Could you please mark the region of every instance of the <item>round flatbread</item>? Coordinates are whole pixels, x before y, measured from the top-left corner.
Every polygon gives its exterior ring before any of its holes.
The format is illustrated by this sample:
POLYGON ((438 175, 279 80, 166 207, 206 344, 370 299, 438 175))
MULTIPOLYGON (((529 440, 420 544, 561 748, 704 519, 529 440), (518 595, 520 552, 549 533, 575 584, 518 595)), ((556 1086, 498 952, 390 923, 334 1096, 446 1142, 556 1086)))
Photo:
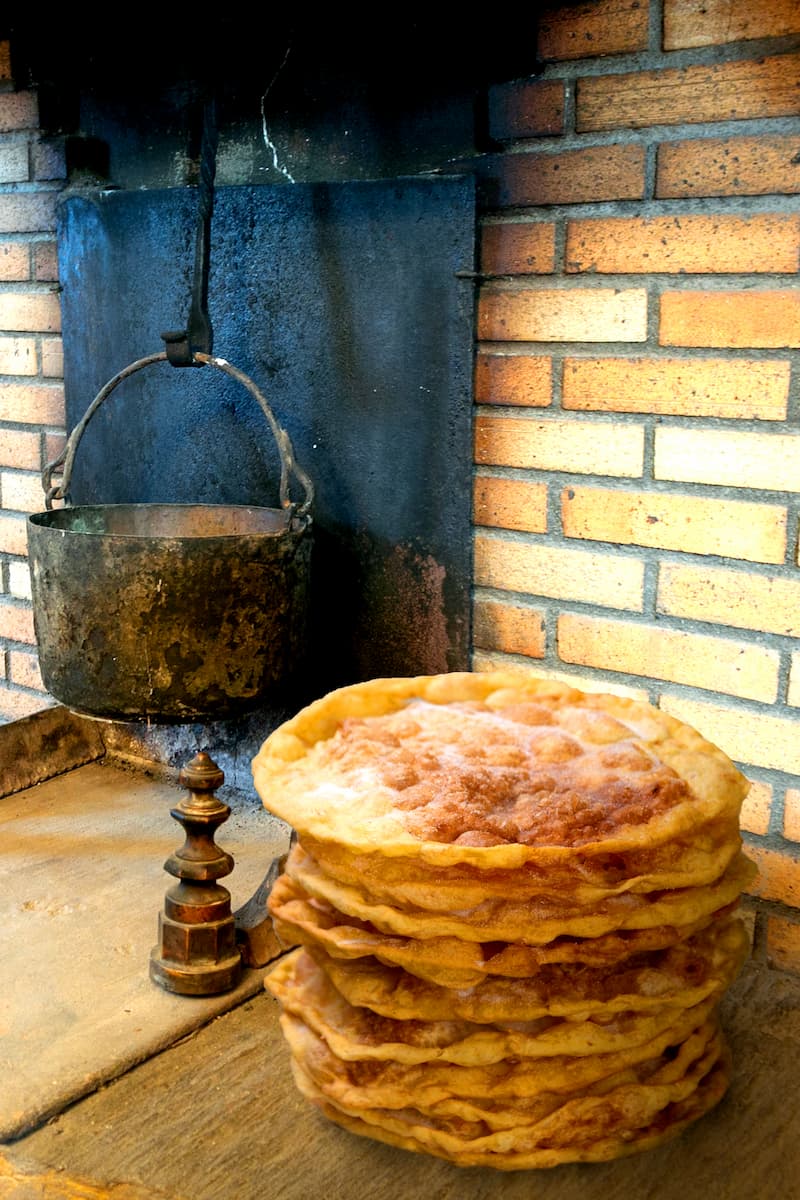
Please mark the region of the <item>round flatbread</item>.
POLYGON ((501 671, 373 680, 333 691, 305 708, 268 737, 251 763, 255 786, 267 808, 307 838, 344 847, 347 852, 418 858, 437 866, 467 864, 486 872, 622 854, 672 843, 710 825, 733 829, 749 783, 724 753, 682 722, 648 705, 617 696, 584 693, 553 682, 501 671))
POLYGON ((720 879, 704 887, 686 888, 641 895, 627 893, 584 908, 544 898, 532 902, 496 897, 484 900, 473 909, 450 912, 431 911, 409 906, 401 907, 377 900, 358 887, 345 885, 328 876, 298 842, 286 858, 286 873, 309 895, 374 926, 382 932, 420 938, 453 937, 475 942, 501 941, 540 946, 560 937, 595 938, 615 931, 647 929, 666 925, 683 926, 699 921, 740 898, 742 892, 756 875, 756 866, 743 854, 738 855, 720 879))
POLYGON ((399 967, 388 967, 375 959, 344 960, 331 957, 317 947, 307 950, 338 990, 351 1004, 403 1020, 445 1020, 452 1016, 477 1023, 494 1023, 513 1020, 532 1021, 549 1015, 579 1020, 625 1012, 655 1011, 667 1005, 684 1009, 695 1006, 712 996, 720 996, 741 970, 750 945, 741 920, 730 919, 662 952, 634 956, 608 968, 590 969, 581 964, 549 965, 527 978, 488 977, 472 987, 454 989, 433 984, 399 967))
POLYGON ((278 961, 265 978, 265 988, 278 1000, 283 1011, 301 1017, 313 1031, 323 1038, 337 1056, 348 1061, 393 1062, 412 1064, 435 1062, 472 1066, 495 1064, 510 1059, 551 1059, 613 1054, 648 1045, 665 1034, 677 1042, 685 1021, 703 1022, 718 1001, 714 996, 689 1010, 667 1005, 655 1011, 618 1013, 582 1020, 547 1017, 534 1021, 515 1020, 493 1024, 480 1024, 462 1019, 426 1021, 384 1017, 368 1008, 350 1005, 308 954, 296 949, 278 961))
POLYGON ((422 938, 381 932, 368 922, 345 914, 325 901, 311 897, 285 873, 277 879, 267 900, 275 931, 285 947, 298 945, 317 946, 333 957, 345 959, 373 957, 390 966, 399 966, 420 977, 447 987, 469 987, 492 975, 523 978, 552 963, 580 963, 596 968, 607 967, 641 953, 661 950, 674 946, 706 928, 713 921, 728 918, 737 905, 730 905, 686 926, 662 926, 641 930, 613 931, 596 938, 561 937, 540 946, 495 941, 484 943, 453 937, 422 938))

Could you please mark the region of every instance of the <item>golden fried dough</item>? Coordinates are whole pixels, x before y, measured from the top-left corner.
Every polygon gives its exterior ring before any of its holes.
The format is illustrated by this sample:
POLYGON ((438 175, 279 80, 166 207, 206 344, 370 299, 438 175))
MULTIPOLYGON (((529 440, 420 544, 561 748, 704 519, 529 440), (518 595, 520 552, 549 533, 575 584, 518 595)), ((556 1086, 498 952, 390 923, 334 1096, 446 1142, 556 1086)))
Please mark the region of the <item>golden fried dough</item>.
POLYGON ((376 901, 354 886, 343 885, 325 874, 300 844, 293 848, 286 860, 286 873, 310 895, 387 933, 423 938, 451 936, 474 942, 505 941, 539 946, 562 936, 590 938, 621 930, 645 929, 665 925, 688 925, 738 899, 757 872, 755 866, 744 854, 739 854, 719 880, 704 887, 668 890, 642 896, 630 894, 613 897, 594 906, 579 908, 545 898, 527 902, 494 898, 486 900, 471 910, 454 912, 433 912, 409 906, 402 908, 376 901))
POLYGON ((717 1001, 715 996, 688 1010, 666 1005, 656 1011, 617 1013, 583 1021, 548 1017, 528 1022, 517 1020, 484 1025, 461 1019, 426 1021, 384 1017, 368 1008, 354 1006, 346 1000, 307 953, 296 949, 280 960, 265 978, 265 987, 279 1001, 283 1010, 302 1018, 340 1058, 350 1061, 364 1060, 410 1064, 437 1062, 479 1067, 513 1058, 531 1059, 566 1058, 619 1053, 650 1044, 666 1033, 673 1042, 679 1039, 686 1021, 691 1029, 704 1020, 717 1001))
POLYGON ((346 959, 373 957, 386 964, 400 966, 419 977, 449 987, 467 987, 490 975, 526 978, 548 963, 580 963, 595 967, 606 967, 641 952, 662 950, 680 942, 730 914, 733 904, 687 926, 660 926, 643 930, 613 931, 598 938, 560 938, 540 946, 494 941, 483 943, 452 937, 419 938, 383 933, 365 921, 344 914, 323 900, 313 899, 285 873, 275 881, 268 902, 275 930, 286 947, 295 945, 318 946, 332 956, 346 959))
POLYGON ((411 1064, 394 1061, 344 1059, 333 1052, 324 1037, 314 1031, 301 1017, 284 1010, 279 1021, 292 1055, 301 1062, 313 1081, 334 1100, 338 1099, 353 1107, 404 1107, 412 1096, 416 1105, 424 1110, 454 1098, 479 1100, 536 1097, 544 1095, 559 1097, 585 1091, 592 1086, 631 1070, 643 1079, 663 1065, 665 1051, 670 1051, 670 1061, 676 1060, 675 1050, 699 1029, 707 1042, 718 1027, 716 1008, 708 1003, 683 1012, 675 1026, 661 1033, 651 1041, 612 1053, 542 1058, 514 1057, 495 1063, 466 1066, 435 1060, 411 1064))
POLYGON ((624 852, 666 843, 695 828, 736 817, 749 784, 723 752, 676 719, 645 704, 615 696, 586 694, 556 683, 500 672, 373 680, 339 689, 312 703, 268 737, 251 763, 256 788, 268 808, 305 836, 360 851, 423 859, 436 865, 473 864, 484 869, 517 867, 531 863, 624 852))
POLYGON ((520 1095, 493 1090, 467 1096, 458 1091, 433 1091, 425 1085, 425 1069, 414 1072, 424 1078, 418 1090, 405 1088, 402 1075, 391 1085, 378 1085, 368 1076, 355 1084, 351 1082, 352 1066, 345 1071, 332 1054, 327 1054, 295 1024, 288 1021, 283 1024, 293 1058, 327 1098, 349 1110, 413 1109, 428 1121, 447 1125, 453 1117, 463 1127, 484 1125, 489 1132, 534 1125, 562 1109, 574 1125, 577 1114, 575 1100, 607 1095, 617 1089, 633 1085, 651 1089, 683 1084, 686 1076, 703 1059, 708 1066, 721 1052, 722 1038, 716 1023, 712 1021, 692 1033, 675 1050, 624 1066, 569 1092, 540 1089, 520 1095))
POLYGON ((737 904, 757 871, 745 853, 738 820, 749 783, 725 754, 688 725, 644 703, 500 671, 372 680, 337 689, 306 707, 267 738, 251 766, 264 807, 294 828, 293 844, 267 902, 275 931, 289 951, 265 976, 265 988, 274 996, 296 1086, 327 1118, 356 1134, 456 1163, 519 1170, 573 1162, 598 1162, 645 1150, 675 1136, 719 1102, 730 1081, 730 1054, 719 1023, 720 1001, 750 952, 737 904))
POLYGON ((566 858, 549 847, 523 863, 505 868, 467 862, 446 864, 425 859, 422 846, 418 855, 391 856, 379 850, 351 852, 346 846, 304 834, 301 843, 328 875, 346 885, 359 884, 377 899, 402 906, 408 904, 433 910, 450 911, 473 907, 492 895, 524 900, 544 895, 586 906, 626 892, 641 893, 711 884, 723 873, 742 848, 737 816, 728 817, 701 825, 671 841, 624 852, 599 851, 566 858))
POLYGON ((488 977, 472 987, 455 989, 435 985, 398 967, 387 967, 376 959, 341 960, 328 955, 317 946, 307 950, 340 993, 353 1005, 367 1007, 378 1014, 406 1020, 444 1020, 451 1016, 478 1023, 494 1023, 511 1020, 532 1021, 547 1016, 585 1019, 622 1012, 652 1011, 667 1005, 688 1009, 713 995, 720 995, 738 974, 750 946, 741 921, 734 917, 664 951, 634 956, 609 968, 590 969, 580 964, 551 964, 527 978, 488 977))
POLYGON ((730 1082, 730 1063, 724 1046, 709 1067, 704 1059, 682 1083, 653 1088, 650 1094, 632 1084, 603 1096, 575 1102, 574 1128, 570 1123, 568 1114, 557 1112, 534 1126, 469 1137, 452 1128, 442 1129, 425 1122, 411 1110, 389 1110, 351 1109, 328 1100, 295 1059, 290 1060, 297 1088, 332 1121, 357 1134, 411 1150, 432 1154, 462 1166, 490 1166, 497 1169, 512 1170, 552 1167, 565 1162, 601 1162, 651 1148, 676 1135, 720 1101, 730 1082))

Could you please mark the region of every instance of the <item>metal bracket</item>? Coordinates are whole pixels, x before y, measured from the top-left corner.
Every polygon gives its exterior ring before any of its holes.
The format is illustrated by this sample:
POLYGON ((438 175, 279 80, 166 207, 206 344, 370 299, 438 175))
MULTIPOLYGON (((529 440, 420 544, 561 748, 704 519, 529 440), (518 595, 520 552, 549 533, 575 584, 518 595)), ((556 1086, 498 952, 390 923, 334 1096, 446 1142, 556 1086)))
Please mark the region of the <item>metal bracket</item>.
POLYGON ((214 193, 213 188, 216 167, 217 131, 213 98, 205 104, 200 159, 200 176, 198 190, 198 209, 194 273, 190 313, 186 331, 171 331, 160 334, 165 343, 167 359, 174 367, 202 367, 203 363, 194 358, 197 352, 211 356, 213 345, 213 332, 208 310, 208 294, 210 235, 214 193))
POLYGON ((285 854, 273 860, 262 882, 247 902, 234 913, 236 941, 244 964, 249 967, 263 967, 292 948, 284 945, 275 932, 267 903, 272 888, 284 869, 286 858, 285 854))

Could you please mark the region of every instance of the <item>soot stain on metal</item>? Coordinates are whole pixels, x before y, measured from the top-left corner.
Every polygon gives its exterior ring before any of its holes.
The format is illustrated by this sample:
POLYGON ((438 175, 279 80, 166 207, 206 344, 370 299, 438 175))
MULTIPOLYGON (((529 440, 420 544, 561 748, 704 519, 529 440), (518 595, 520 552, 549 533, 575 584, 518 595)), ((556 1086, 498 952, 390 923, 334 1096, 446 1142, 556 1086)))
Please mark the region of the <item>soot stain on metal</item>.
POLYGON ((408 674, 409 669, 423 673, 436 673, 447 670, 448 652, 451 645, 445 594, 446 568, 431 555, 423 553, 413 543, 400 543, 377 550, 363 541, 358 557, 364 565, 364 611, 355 632, 355 653, 367 655, 374 671, 387 674, 408 674))

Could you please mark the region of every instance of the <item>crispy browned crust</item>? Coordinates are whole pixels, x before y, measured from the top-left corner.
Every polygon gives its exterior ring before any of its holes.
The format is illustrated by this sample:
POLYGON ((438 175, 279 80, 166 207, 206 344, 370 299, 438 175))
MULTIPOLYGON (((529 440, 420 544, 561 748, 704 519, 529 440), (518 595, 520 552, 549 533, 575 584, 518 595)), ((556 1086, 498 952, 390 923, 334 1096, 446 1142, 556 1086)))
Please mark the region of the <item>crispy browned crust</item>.
POLYGON ((423 938, 452 936, 470 942, 504 941, 543 946, 558 937, 595 938, 617 931, 641 930, 666 925, 685 926, 698 921, 737 900, 756 874, 755 864, 743 854, 739 854, 719 878, 707 886, 665 890, 643 895, 631 894, 616 895, 593 905, 576 905, 568 896, 540 896, 525 900, 491 895, 471 909, 453 911, 431 910, 410 903, 402 906, 378 900, 361 887, 345 885, 327 875, 299 843, 287 857, 286 872, 306 893, 386 933, 423 938))
POLYGON ((382 932, 368 922, 347 915, 325 901, 312 899, 289 875, 282 874, 273 886, 268 903, 276 932, 286 947, 296 945, 317 946, 333 957, 348 959, 374 957, 389 965, 397 965, 435 983, 453 987, 467 987, 491 975, 525 978, 550 963, 580 963, 593 967, 608 967, 635 954, 662 950, 679 943, 706 928, 712 921, 727 918, 735 904, 702 917, 686 926, 663 925, 641 930, 615 930, 595 938, 558 937, 545 945, 535 946, 517 942, 471 942, 454 936, 425 939, 382 932))
POLYGON ((574 1020, 550 1016, 533 1022, 478 1023, 451 1016, 446 1020, 424 1021, 385 1017, 366 1007, 350 1004, 308 954, 296 949, 279 961, 265 977, 265 987, 281 1005, 282 1011, 302 1019, 343 1061, 409 1065, 434 1063, 483 1068, 510 1060, 526 1060, 529 1064, 567 1062, 577 1058, 625 1054, 647 1047, 666 1035, 668 1044, 677 1044, 713 1013, 719 997, 711 997, 690 1009, 667 1005, 655 1011, 618 1013, 598 1019, 574 1020))
POLYGON ((680 1080, 660 1085, 625 1084, 600 1096, 576 1097, 536 1123, 483 1133, 474 1125, 460 1128, 455 1121, 437 1121, 414 1109, 355 1108, 329 1098, 315 1083, 298 1059, 291 1059, 293 1074, 299 1090, 329 1119, 352 1132, 413 1151, 444 1158, 460 1166, 487 1166, 503 1170, 547 1168, 568 1162, 602 1162, 647 1150, 679 1134, 687 1125, 699 1119, 722 1099, 730 1083, 730 1056, 724 1042, 718 1042, 680 1080))
POLYGON ((646 704, 611 695, 589 694, 549 681, 503 672, 489 672, 372 680, 333 691, 304 709, 269 736, 252 762, 255 785, 266 807, 308 838, 339 845, 349 852, 418 858, 436 865, 468 864, 487 870, 629 852, 669 843, 715 823, 731 828, 749 784, 725 754, 680 721, 646 704))

